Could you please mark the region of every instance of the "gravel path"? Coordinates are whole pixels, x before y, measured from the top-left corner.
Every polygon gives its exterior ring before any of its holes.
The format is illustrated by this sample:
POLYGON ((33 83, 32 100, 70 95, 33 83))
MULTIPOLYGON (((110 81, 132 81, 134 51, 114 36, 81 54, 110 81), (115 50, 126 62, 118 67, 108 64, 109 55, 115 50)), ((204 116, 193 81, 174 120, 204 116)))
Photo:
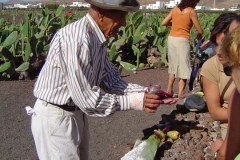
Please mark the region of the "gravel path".
MULTIPOLYGON (((178 112, 176 105, 162 105, 155 114, 151 114, 140 111, 124 111, 118 112, 111 116, 104 118, 99 118, 89 117, 90 135, 90 160, 116 160, 123 156, 124 148, 129 144, 133 144, 138 139, 144 138, 150 134, 157 123, 164 120, 167 117, 174 120, 177 117, 172 117, 174 113, 178 112)), ((35 100, 32 94, 34 83, 34 81, 0 81, 0 103, 1 101, 0 110, 1 108, 0 117, 0 126, 1 130, 0 139, 0 160, 21 160, 19 159, 27 160, 33 160, 37 159, 35 148, 30 128, 30 116, 26 115, 24 107, 28 105, 33 107, 35 100)), ((137 83, 146 86, 151 83, 156 84, 160 84, 166 90, 168 77, 166 68, 161 68, 157 69, 150 69, 142 70, 135 74, 123 70, 122 75, 125 80, 132 83, 137 83)), ((168 142, 160 147, 156 159, 160 159, 161 157, 174 159, 170 152, 172 147, 174 147, 175 142, 168 142), (169 144, 167 148, 162 148, 169 144)), ((200 115, 198 113, 194 113, 195 121, 199 120, 200 115)), ((186 150, 188 145, 197 145, 193 143, 187 144, 182 144, 186 146, 182 150, 186 150)), ((186 116, 188 112, 180 113, 184 121, 184 116, 186 116)), ((202 159, 205 155, 204 151, 201 151, 200 159, 202 159)), ((201 132, 197 132, 198 136, 202 139, 201 132)), ((209 147, 211 143, 206 143, 205 148, 209 147)), ((205 116, 209 117, 209 114, 205 110, 205 116)), ((175 92, 177 83, 175 81, 174 90, 175 92)), ((189 133, 192 136, 191 130, 189 130, 185 133, 189 133)), ((210 137, 209 133, 205 130, 208 138, 210 137)), ((210 123, 211 119, 212 118, 208 118, 210 123)), ((211 138, 206 140, 212 141, 211 138)), ((212 126, 204 126, 206 128, 212 126)), ((204 131, 203 127, 200 131, 204 131)), ((191 151, 191 147, 187 149, 191 151)), ((204 148, 196 148, 202 150, 204 148)), ((177 159, 181 159, 178 155, 177 159)))

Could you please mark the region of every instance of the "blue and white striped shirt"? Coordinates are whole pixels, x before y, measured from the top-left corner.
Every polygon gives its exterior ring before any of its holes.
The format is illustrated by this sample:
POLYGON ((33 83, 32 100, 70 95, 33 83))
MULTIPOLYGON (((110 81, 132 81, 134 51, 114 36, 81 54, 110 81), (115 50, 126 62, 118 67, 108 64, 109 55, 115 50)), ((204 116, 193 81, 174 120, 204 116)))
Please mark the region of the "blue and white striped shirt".
POLYGON ((58 31, 55 35, 50 45, 50 49, 45 63, 36 82, 34 89, 34 95, 35 97, 53 104, 63 105, 67 103, 70 98, 72 99, 75 104, 84 112, 88 115, 102 117, 112 114, 115 110, 126 110, 130 109, 130 97, 131 93, 139 92, 144 94, 146 88, 136 84, 127 83, 121 79, 119 71, 110 61, 107 54, 107 45, 108 43, 105 37, 95 22, 89 14, 88 14, 81 19, 66 26, 58 31))

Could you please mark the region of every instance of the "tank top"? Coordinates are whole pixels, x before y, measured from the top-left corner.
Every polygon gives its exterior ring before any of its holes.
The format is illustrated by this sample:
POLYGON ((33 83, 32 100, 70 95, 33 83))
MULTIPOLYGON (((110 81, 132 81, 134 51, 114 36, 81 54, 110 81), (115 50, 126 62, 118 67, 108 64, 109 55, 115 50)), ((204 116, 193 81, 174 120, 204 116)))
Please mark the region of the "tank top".
POLYGON ((169 35, 171 36, 178 37, 183 37, 189 39, 190 39, 190 31, 193 25, 193 23, 190 17, 190 14, 193 9, 194 8, 188 7, 183 10, 188 10, 184 13, 179 13, 178 8, 179 7, 175 6, 172 11, 172 25, 171 30, 169 35))

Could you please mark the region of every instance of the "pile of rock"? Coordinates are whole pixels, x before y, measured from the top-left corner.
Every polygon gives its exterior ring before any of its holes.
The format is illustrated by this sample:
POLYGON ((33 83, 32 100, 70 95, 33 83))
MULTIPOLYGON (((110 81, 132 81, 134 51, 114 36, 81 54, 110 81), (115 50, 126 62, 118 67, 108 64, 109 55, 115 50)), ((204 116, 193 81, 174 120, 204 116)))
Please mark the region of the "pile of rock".
MULTIPOLYGON (((214 158, 211 155, 211 145, 220 134, 220 130, 219 123, 212 120, 211 116, 206 108, 198 112, 191 112, 183 105, 177 105, 175 110, 172 111, 171 114, 167 115, 166 114, 162 115, 162 119, 158 124, 170 124, 170 130, 174 130, 178 131, 181 135, 179 139, 175 140, 175 141, 169 138, 165 141, 160 144, 154 160, 174 160, 172 159, 181 160, 210 160, 214 158)), ((152 134, 154 130, 159 128, 159 125, 154 125, 153 127, 143 130, 144 136, 143 140, 148 138, 152 134)), ((132 149, 134 146, 133 144, 129 144, 126 148, 125 153, 132 149)), ((138 143, 139 145, 139 140, 137 140, 135 144, 138 143)))
POLYGON ((205 109, 199 112, 190 112, 182 105, 177 105, 177 110, 175 110, 169 115, 163 115, 161 123, 169 123, 170 121, 171 126, 171 130, 178 130, 181 134, 181 138, 175 141, 173 141, 170 139, 161 144, 158 152, 155 159, 168 160, 172 159, 185 160, 193 160, 191 159, 202 160, 200 159, 208 160, 212 159, 211 152, 211 146, 213 142, 220 134, 219 123, 213 121, 207 109, 205 109))

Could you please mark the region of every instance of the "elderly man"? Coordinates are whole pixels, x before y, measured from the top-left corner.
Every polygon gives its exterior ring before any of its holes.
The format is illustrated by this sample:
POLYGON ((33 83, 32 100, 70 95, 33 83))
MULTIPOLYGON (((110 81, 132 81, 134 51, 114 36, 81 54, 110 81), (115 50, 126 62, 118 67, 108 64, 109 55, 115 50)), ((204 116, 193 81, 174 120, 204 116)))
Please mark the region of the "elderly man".
POLYGON ((87 160, 89 147, 89 135, 87 115, 102 117, 108 116, 116 111, 133 109, 136 110, 143 110, 153 114, 163 101, 161 101, 159 96, 145 93, 146 87, 141 86, 123 81, 118 70, 109 60, 107 53, 108 38, 116 35, 120 27, 126 24, 126 16, 129 11, 135 11, 139 9, 139 3, 135 0, 86 0, 91 6, 88 13, 83 18, 64 27, 55 34, 50 46, 46 62, 40 73, 34 88, 34 95, 37 99, 32 113, 32 131, 38 155, 41 160, 76 159, 87 160))

